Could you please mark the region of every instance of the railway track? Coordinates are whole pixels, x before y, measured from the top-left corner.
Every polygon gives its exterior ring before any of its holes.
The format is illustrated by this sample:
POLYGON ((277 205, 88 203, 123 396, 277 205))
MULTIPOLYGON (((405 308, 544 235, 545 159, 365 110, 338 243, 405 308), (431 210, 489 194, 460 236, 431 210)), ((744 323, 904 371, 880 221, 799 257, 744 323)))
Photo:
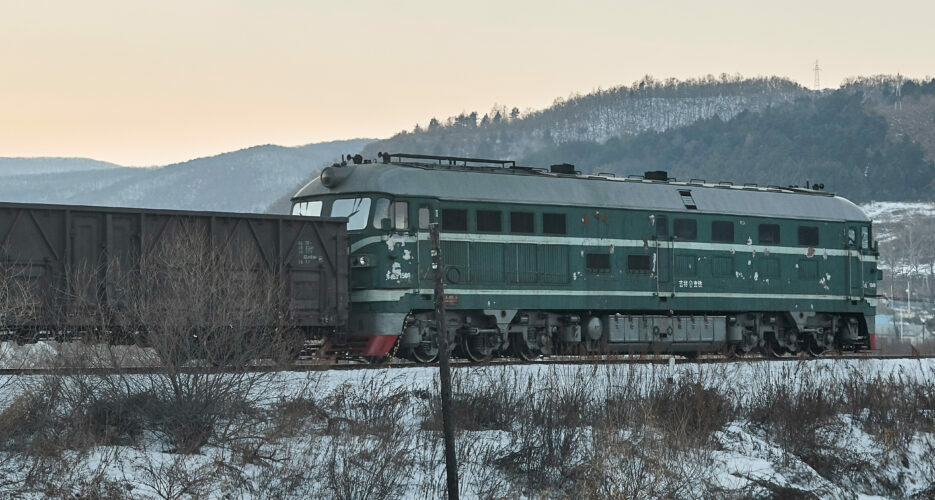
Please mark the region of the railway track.
MULTIPOLYGON (((499 358, 483 363, 474 363, 461 359, 452 359, 451 368, 514 366, 521 365, 543 366, 556 365, 624 365, 653 364, 719 364, 743 362, 780 362, 834 360, 865 360, 926 359, 935 358, 935 355, 888 355, 869 353, 841 353, 820 357, 786 356, 776 358, 756 355, 733 357, 715 355, 692 358, 668 355, 612 355, 588 357, 572 357, 554 356, 528 361, 511 358, 499 358)), ((193 365, 182 367, 180 371, 186 373, 210 373, 306 372, 336 370, 372 370, 414 368, 437 368, 434 364, 427 365, 405 360, 394 360, 383 363, 370 363, 360 360, 313 361, 302 359, 287 366, 270 363, 259 363, 255 365, 224 368, 207 365, 193 365)), ((9 375, 108 375, 131 374, 157 374, 167 372, 162 366, 90 367, 51 366, 47 367, 10 367, 0 368, 0 376, 9 375)))

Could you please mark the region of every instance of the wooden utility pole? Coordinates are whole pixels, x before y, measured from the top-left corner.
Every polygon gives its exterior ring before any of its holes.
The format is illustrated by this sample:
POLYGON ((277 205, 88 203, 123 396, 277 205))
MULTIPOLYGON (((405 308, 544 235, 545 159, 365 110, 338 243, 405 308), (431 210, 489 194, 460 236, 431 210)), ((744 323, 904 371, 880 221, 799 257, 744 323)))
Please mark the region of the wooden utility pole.
POLYGON ((451 380, 449 358, 449 346, 447 330, 445 319, 445 299, 443 281, 443 270, 437 222, 429 226, 430 234, 432 265, 434 279, 435 313, 440 376, 443 429, 447 478, 447 491, 449 500, 457 500, 459 496, 457 463, 455 449, 454 424, 452 416, 451 393, 451 380))

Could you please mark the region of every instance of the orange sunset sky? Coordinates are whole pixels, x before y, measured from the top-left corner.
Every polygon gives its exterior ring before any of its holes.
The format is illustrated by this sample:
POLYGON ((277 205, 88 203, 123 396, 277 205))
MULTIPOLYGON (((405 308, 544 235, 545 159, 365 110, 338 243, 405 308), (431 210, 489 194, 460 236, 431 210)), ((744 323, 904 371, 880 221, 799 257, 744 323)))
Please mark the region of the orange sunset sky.
POLYGON ((548 107, 556 97, 629 83, 645 76, 686 78, 719 73, 787 76, 811 88, 815 60, 820 60, 822 87, 836 87, 848 76, 898 72, 918 79, 935 73, 935 2, 798 1, 768 2, 722 0, 635 2, 573 1, 241 1, 0 0, 0 156, 80 156, 137 166, 164 164, 265 143, 292 145, 353 137, 385 137, 419 123, 471 110, 486 111, 495 103, 523 109, 548 107))

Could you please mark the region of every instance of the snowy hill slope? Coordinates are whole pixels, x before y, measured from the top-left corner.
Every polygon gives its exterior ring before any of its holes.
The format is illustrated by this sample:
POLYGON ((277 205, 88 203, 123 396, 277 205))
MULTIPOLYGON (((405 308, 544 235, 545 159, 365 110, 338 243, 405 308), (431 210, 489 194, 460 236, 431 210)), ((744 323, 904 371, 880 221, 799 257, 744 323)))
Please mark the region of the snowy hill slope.
POLYGON ((285 192, 292 191, 314 172, 347 152, 358 151, 368 143, 369 138, 313 144, 298 147, 260 146, 162 167, 142 168, 117 168, 7 176, 0 183, 0 201, 137 207, 250 212, 263 212, 285 192))
POLYGON ((662 131, 687 125, 698 120, 718 116, 725 121, 746 110, 757 110, 789 102, 812 93, 792 81, 776 77, 762 78, 745 78, 722 75, 719 79, 709 75, 705 78, 683 81, 672 79, 661 81, 648 76, 628 87, 624 86, 556 99, 552 106, 543 110, 522 112, 497 105, 483 117, 476 113, 463 113, 440 123, 434 119, 426 128, 418 127, 411 132, 403 132, 389 139, 370 144, 364 151, 365 157, 375 157, 378 151, 401 152, 518 159, 549 146, 577 141, 603 141, 613 137, 651 131, 662 131))

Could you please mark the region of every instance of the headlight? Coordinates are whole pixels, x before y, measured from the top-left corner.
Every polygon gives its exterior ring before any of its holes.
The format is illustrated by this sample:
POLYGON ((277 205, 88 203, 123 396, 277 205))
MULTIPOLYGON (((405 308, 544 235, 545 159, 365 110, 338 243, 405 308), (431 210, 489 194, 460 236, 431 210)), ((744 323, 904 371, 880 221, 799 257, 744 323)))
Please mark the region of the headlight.
POLYGON ((358 255, 352 257, 352 267, 357 268, 365 268, 372 267, 372 257, 369 255, 358 255))

